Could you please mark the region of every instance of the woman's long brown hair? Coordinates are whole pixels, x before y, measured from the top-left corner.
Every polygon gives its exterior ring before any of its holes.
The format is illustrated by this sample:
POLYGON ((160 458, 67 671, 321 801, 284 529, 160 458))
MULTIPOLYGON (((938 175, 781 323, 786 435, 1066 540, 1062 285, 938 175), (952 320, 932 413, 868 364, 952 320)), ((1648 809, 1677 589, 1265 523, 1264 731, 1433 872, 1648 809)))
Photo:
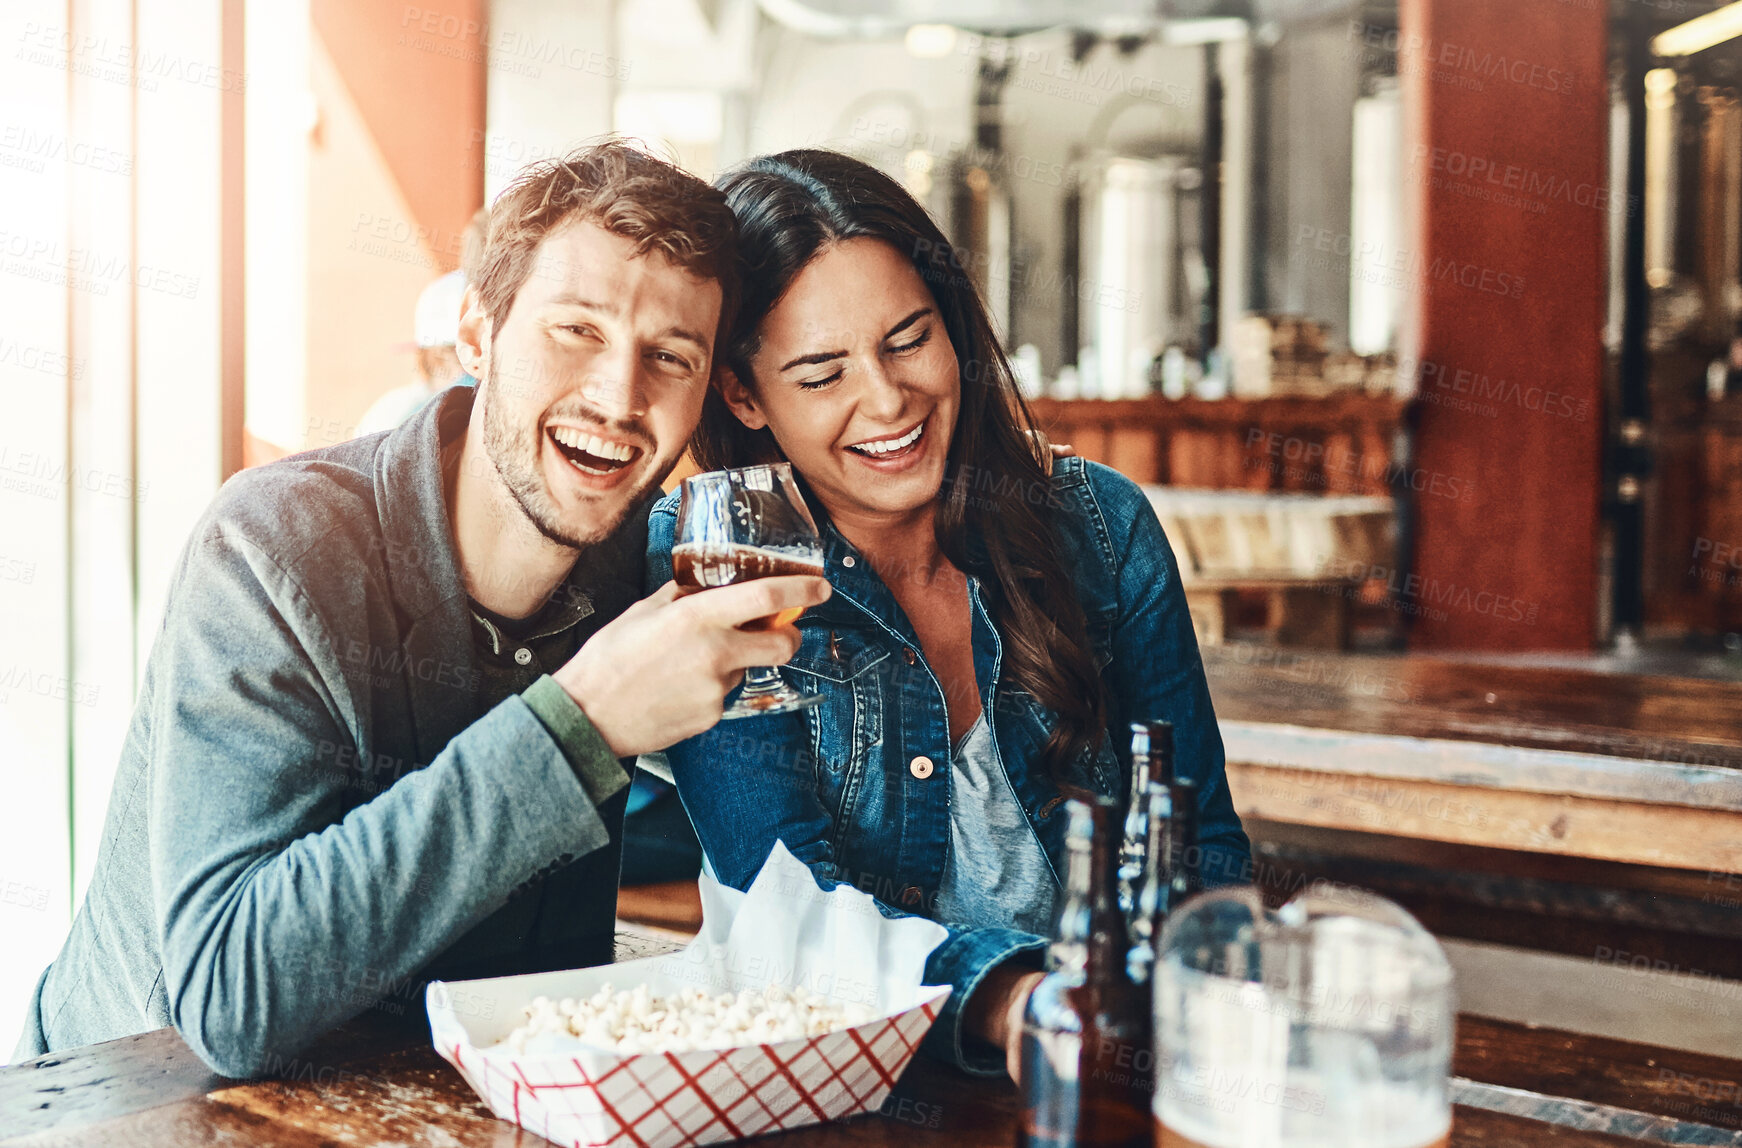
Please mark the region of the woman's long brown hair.
MULTIPOLYGON (((802 148, 755 159, 717 180, 737 220, 743 264, 739 312, 722 360, 748 387, 756 384, 748 363, 758 348, 758 328, 801 270, 826 246, 845 239, 868 238, 883 241, 909 259, 936 301, 961 369, 961 400, 936 518, 936 538, 946 558, 997 591, 988 598, 1011 678, 1057 718, 1043 755, 1048 773, 1063 789, 1079 789, 1075 766, 1105 735, 1106 705, 1081 605, 1060 556, 1060 541, 1053 519, 1058 503, 1026 432, 1035 426, 971 277, 931 217, 898 183, 873 167, 844 154, 802 148)), ((740 466, 782 457, 769 431, 746 428, 711 388, 691 450, 704 470, 740 466)))

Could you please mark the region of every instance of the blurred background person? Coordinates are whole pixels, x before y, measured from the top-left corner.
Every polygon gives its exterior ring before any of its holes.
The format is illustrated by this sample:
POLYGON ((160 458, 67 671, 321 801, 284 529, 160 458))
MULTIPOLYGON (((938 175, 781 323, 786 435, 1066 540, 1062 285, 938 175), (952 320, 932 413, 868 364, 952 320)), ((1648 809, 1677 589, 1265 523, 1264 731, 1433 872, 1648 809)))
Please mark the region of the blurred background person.
POLYGON ((418 379, 382 394, 363 416, 357 427, 358 436, 394 428, 416 411, 434 394, 458 382, 474 383, 461 366, 456 351, 457 328, 468 284, 475 281, 489 224, 489 207, 482 207, 470 219, 462 239, 461 267, 432 281, 420 294, 415 310, 414 331, 418 379))
POLYGON ((418 410, 430 397, 449 386, 468 378, 458 359, 456 349, 457 329, 467 284, 463 270, 455 270, 439 277, 427 286, 418 299, 414 322, 417 379, 384 393, 365 413, 357 427, 358 436, 392 429, 418 410))

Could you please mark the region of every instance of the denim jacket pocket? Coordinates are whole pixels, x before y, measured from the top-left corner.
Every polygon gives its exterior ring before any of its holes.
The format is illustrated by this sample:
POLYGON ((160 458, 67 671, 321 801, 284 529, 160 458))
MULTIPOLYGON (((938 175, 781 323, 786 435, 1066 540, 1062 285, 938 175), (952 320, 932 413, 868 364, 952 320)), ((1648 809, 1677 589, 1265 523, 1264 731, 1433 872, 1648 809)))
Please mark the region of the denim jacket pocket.
POLYGON ((787 665, 801 691, 822 696, 822 703, 805 710, 818 797, 833 817, 837 839, 851 821, 850 814, 872 748, 882 741, 883 697, 883 667, 892 653, 856 630, 819 628, 804 628, 801 649, 787 665))

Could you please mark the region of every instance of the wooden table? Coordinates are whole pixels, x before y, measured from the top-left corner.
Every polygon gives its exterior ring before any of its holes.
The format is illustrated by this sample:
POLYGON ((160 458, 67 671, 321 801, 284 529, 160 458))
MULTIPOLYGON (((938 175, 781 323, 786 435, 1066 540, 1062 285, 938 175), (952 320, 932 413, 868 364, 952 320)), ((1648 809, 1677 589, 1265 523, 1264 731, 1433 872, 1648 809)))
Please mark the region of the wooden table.
POLYGON ((1229 781, 1242 818, 1524 852, 1717 874, 1742 874, 1742 686, 1722 682, 1455 661, 1419 656, 1384 657, 1232 645, 1204 650, 1205 667, 1227 751, 1229 781))
MULTIPOLYGON (((282 1078, 242 1084, 210 1074, 171 1028, 51 1055, 0 1070, 0 1144, 8 1148, 174 1148, 239 1144, 310 1148, 336 1145, 535 1146, 546 1142, 494 1117, 421 1035, 365 1014, 288 1063, 282 1078)), ((1463 1016, 1455 1055, 1455 1147, 1549 1145, 1594 1148, 1643 1143, 1742 1145, 1742 1063, 1463 1016)), ((764 1138, 787 1148, 848 1148, 852 1146, 999 1146, 1013 1144, 1017 1099, 1009 1082, 972 1079, 932 1063, 915 1061, 880 1114, 764 1138)), ((625 933, 618 937, 618 961, 668 952, 671 942, 625 933)))

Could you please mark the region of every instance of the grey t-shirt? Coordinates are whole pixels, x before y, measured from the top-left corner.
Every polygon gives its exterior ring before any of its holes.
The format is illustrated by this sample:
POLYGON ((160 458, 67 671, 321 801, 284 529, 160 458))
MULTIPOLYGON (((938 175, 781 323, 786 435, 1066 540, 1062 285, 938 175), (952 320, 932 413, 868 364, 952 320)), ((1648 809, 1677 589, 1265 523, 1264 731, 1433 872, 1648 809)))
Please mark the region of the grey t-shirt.
POLYGON ((1057 883, 1050 865, 1007 780, 984 713, 954 750, 950 780, 950 815, 951 843, 937 900, 936 919, 956 926, 1012 928, 1043 936, 1050 934, 1057 883))

